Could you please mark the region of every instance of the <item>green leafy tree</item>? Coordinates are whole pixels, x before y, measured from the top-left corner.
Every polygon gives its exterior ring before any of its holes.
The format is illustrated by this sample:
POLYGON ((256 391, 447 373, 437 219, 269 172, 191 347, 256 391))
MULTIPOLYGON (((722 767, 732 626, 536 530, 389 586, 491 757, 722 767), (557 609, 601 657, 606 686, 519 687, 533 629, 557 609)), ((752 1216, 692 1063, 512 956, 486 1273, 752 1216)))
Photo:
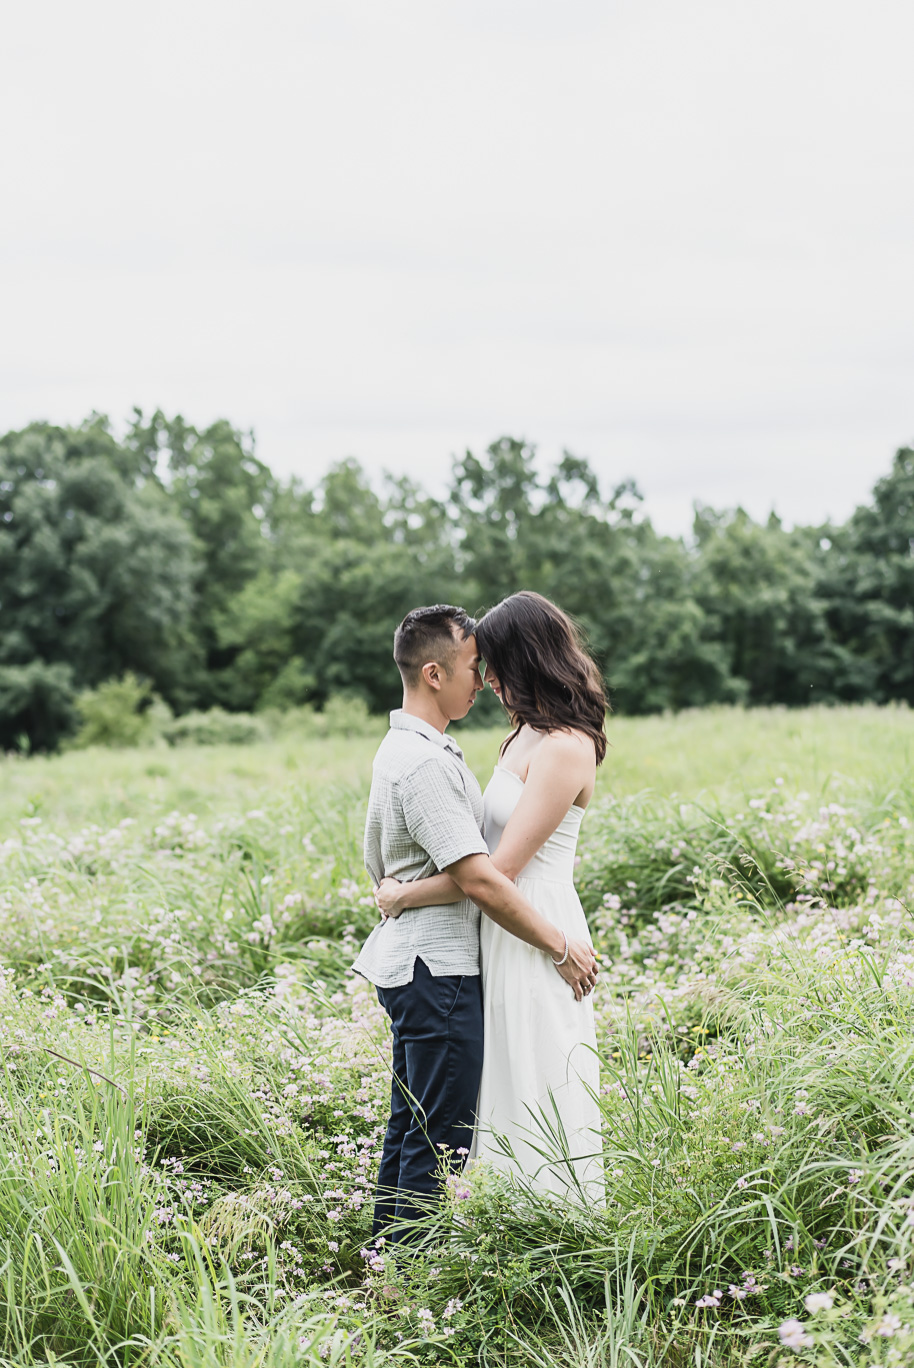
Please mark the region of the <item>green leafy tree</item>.
POLYGON ((252 710, 260 706, 293 706, 306 702, 317 694, 317 680, 300 657, 294 656, 293 632, 302 586, 302 573, 288 568, 276 574, 265 568, 246 584, 215 619, 218 644, 223 653, 235 653, 232 662, 223 672, 219 691, 236 708, 252 710))
POLYGON ((72 669, 63 662, 49 663, 38 659, 21 665, 0 664, 0 751, 40 751, 55 749, 61 737, 71 730, 76 720, 76 695, 72 669))
POLYGON ((0 438, 0 745, 49 748, 75 726, 77 695, 121 705, 125 677, 132 671, 138 690, 156 690, 177 712, 217 706, 234 710, 323 708, 333 696, 382 712, 400 699, 390 646, 396 622, 417 603, 448 600, 478 613, 519 588, 538 589, 580 621, 620 711, 639 712, 733 700, 793 704, 832 699, 914 699, 914 450, 903 448, 868 502, 842 527, 784 529, 775 517, 759 525, 741 511, 698 510, 692 542, 657 536, 631 480, 604 491, 588 460, 566 451, 551 471, 540 471, 532 444, 509 435, 455 462, 447 498, 435 499, 412 480, 387 476, 377 489, 354 458, 339 461, 312 489, 296 479, 281 484, 256 454, 253 439, 222 419, 201 430, 158 410, 147 416, 137 409, 121 440, 98 413, 75 429, 36 424, 0 438))
MULTIPOLYGON (((131 670, 153 681, 159 690, 180 702, 187 661, 193 658, 193 641, 188 631, 193 609, 196 566, 191 537, 155 482, 128 480, 117 457, 117 444, 102 420, 95 416, 78 430, 36 424, 0 439, 0 666, 28 666, 37 661, 65 666, 79 689, 131 670)), ((27 729, 33 744, 47 745, 54 739, 44 723, 39 743, 36 729, 27 729)))
POLYGON ((319 535, 328 540, 339 541, 361 541, 368 549, 374 542, 387 540, 383 506, 380 497, 374 492, 359 463, 351 457, 333 465, 318 486, 319 511, 318 522, 319 535))
POLYGON ((827 598, 829 622, 840 649, 836 669, 836 690, 842 698, 883 700, 902 699, 914 705, 914 450, 904 447, 896 453, 890 473, 875 485, 872 505, 860 506, 843 528, 822 530, 828 535, 820 546, 820 592, 827 598))
POLYGON ((163 421, 159 457, 165 463, 170 503, 192 533, 199 566, 195 584, 197 637, 201 662, 188 683, 195 702, 233 705, 234 681, 223 673, 232 662, 233 651, 220 645, 218 625, 233 598, 268 564, 269 519, 277 487, 273 473, 255 456, 252 440, 221 419, 200 433, 179 418, 163 421))
POLYGON ((409 609, 421 603, 449 601, 455 589, 448 556, 419 568, 398 546, 382 543, 367 549, 359 542, 340 540, 317 546, 303 574, 292 634, 293 652, 318 682, 314 701, 321 705, 331 694, 361 696, 373 711, 383 712, 399 704, 401 692, 399 677, 392 663, 392 641, 395 628, 409 609))
POLYGON ((697 544, 696 599, 713 624, 713 635, 723 649, 730 675, 744 683, 746 701, 753 704, 787 703, 796 704, 834 699, 830 665, 832 650, 825 603, 819 595, 815 567, 807 535, 786 532, 773 514, 765 525, 756 524, 742 509, 720 514, 706 508, 696 510, 695 533, 697 544))
POLYGON ((628 713, 649 713, 744 700, 749 686, 731 675, 725 646, 714 638, 715 623, 694 595, 695 562, 679 539, 650 536, 642 537, 631 560, 635 572, 628 584, 628 612, 615 614, 622 630, 612 653, 613 664, 609 674, 615 703, 628 713))
POLYGON ((534 466, 535 448, 526 442, 505 436, 490 445, 481 460, 468 451, 454 464, 450 492, 451 515, 459 537, 459 565, 464 573, 467 590, 477 605, 494 603, 525 585, 533 588, 529 555, 533 545, 533 523, 542 488, 534 466))
POLYGON ((523 587, 543 593, 575 617, 607 679, 614 704, 628 713, 694 705, 740 697, 741 689, 730 679, 724 651, 713 640, 712 624, 692 593, 692 562, 682 542, 659 537, 640 512, 641 494, 632 480, 620 481, 605 499, 588 460, 566 451, 548 478, 537 476, 534 447, 505 437, 488 448, 482 460, 469 454, 456 466, 452 502, 461 523, 460 555, 474 601, 488 605, 523 587))

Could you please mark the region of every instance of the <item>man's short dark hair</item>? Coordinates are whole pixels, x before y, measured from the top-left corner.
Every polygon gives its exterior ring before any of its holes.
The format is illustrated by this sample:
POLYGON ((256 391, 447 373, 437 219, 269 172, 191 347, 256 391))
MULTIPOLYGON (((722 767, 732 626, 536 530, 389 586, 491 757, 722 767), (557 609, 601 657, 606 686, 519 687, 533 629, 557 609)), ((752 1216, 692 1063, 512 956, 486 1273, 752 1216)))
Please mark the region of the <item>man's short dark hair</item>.
POLYGON ((463 609, 450 605, 439 604, 414 609, 405 616, 395 633, 393 655, 405 685, 413 687, 418 684, 423 666, 431 661, 441 664, 447 673, 451 674, 459 645, 474 633, 476 622, 463 609))

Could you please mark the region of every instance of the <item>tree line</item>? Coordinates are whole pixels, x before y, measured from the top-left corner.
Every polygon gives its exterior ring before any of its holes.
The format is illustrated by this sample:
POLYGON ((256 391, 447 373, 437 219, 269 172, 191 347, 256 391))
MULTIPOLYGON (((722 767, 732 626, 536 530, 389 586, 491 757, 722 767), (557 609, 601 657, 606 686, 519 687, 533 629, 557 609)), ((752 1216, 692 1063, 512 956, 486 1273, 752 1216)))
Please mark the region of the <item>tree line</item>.
POLYGON ((223 419, 200 431, 179 418, 136 410, 123 438, 97 413, 75 428, 38 423, 0 437, 0 749, 52 749, 74 731, 79 693, 132 671, 177 713, 219 707, 235 713, 323 704, 333 695, 361 698, 374 713, 397 705, 400 687, 390 661, 392 629, 412 605, 451 600, 476 613, 522 586, 543 592, 579 619, 605 676, 615 710, 636 714, 725 702, 790 705, 861 700, 914 702, 914 449, 902 448, 866 503, 843 524, 786 529, 774 515, 761 524, 739 509, 696 508, 692 538, 672 538, 655 531, 631 480, 604 490, 587 459, 567 453, 544 475, 529 444, 508 436, 454 461, 446 494, 437 499, 408 478, 387 476, 377 488, 353 458, 336 463, 315 485, 280 479, 256 456, 254 440, 223 419))

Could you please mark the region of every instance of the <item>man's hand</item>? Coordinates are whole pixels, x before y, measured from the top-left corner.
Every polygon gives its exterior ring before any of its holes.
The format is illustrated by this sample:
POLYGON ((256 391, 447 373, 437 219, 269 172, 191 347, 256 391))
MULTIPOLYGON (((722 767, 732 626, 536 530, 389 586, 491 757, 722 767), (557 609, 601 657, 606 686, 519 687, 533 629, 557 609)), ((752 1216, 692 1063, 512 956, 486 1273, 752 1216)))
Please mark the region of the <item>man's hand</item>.
POLYGON ((375 890, 374 895, 376 903, 383 919, 396 919, 404 909, 401 898, 404 885, 399 881, 390 877, 385 877, 375 890))
POLYGON ((569 939, 567 959, 561 966, 553 960, 556 970, 564 980, 570 984, 574 992, 576 1000, 580 1001, 593 990, 599 973, 593 949, 587 942, 569 939))

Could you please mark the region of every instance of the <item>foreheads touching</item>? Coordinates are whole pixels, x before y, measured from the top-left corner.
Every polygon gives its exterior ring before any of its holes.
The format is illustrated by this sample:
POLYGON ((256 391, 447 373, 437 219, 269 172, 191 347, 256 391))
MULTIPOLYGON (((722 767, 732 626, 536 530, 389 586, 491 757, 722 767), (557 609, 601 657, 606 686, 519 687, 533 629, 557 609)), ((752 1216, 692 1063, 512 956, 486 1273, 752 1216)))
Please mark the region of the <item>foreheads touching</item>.
POLYGON ((462 645, 475 631, 475 621, 462 608, 441 604, 414 609, 408 613, 397 629, 394 638, 394 658, 406 689, 416 689, 421 682, 423 667, 430 663, 438 664, 449 677, 453 673, 457 656, 462 645))

